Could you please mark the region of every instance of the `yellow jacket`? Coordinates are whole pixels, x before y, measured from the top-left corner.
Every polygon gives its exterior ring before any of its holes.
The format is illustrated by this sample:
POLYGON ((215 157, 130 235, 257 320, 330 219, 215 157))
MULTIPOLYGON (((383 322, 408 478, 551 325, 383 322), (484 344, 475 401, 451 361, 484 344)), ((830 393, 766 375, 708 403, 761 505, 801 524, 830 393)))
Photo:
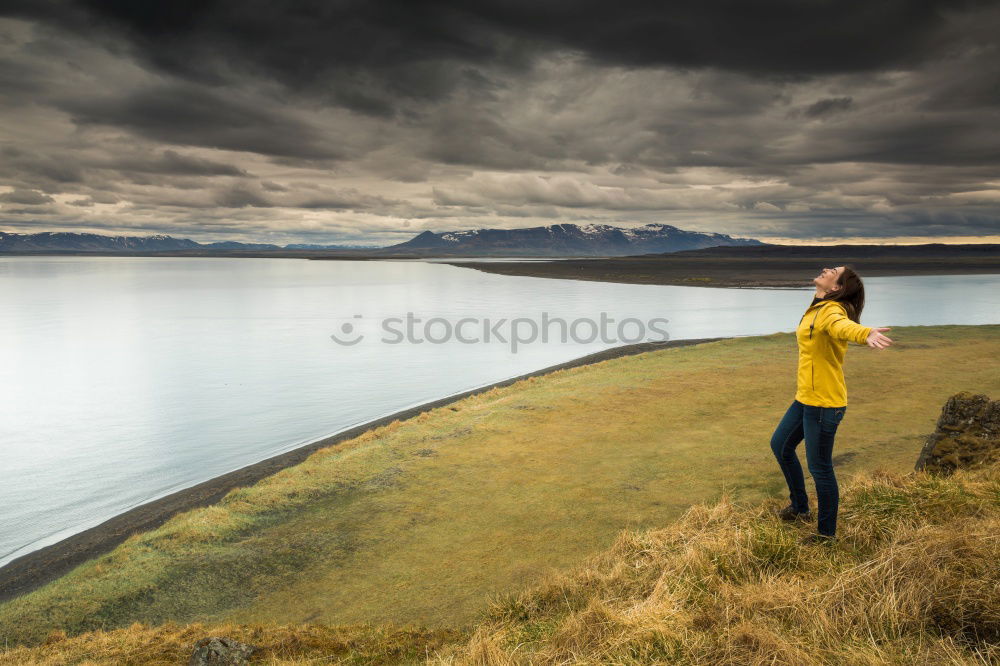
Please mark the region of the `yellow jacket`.
POLYGON ((798 350, 797 387, 795 399, 804 404, 823 407, 841 407, 847 405, 847 391, 843 371, 843 365, 848 342, 852 341, 858 344, 864 344, 873 328, 863 326, 850 320, 843 304, 832 300, 821 300, 807 308, 801 319, 796 331, 798 350))

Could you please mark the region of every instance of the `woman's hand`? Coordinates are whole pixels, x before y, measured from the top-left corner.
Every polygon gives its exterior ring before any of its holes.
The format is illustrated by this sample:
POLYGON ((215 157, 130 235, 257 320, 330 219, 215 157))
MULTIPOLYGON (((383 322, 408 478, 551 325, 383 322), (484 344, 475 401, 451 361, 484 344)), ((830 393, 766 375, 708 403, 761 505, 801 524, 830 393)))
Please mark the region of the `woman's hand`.
POLYGON ((873 328, 866 340, 866 344, 870 347, 880 349, 886 348, 894 342, 891 339, 881 333, 881 332, 890 330, 890 327, 881 327, 879 328, 873 328))

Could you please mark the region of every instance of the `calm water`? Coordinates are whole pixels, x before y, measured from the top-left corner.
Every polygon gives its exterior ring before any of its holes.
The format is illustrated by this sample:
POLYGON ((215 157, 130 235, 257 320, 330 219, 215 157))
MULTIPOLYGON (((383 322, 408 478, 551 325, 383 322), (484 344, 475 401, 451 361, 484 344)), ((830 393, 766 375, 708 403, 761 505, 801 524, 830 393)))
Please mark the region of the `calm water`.
MULTIPOLYGON (((384 317, 407 317, 474 318, 463 331, 465 339, 483 338, 481 319, 561 317, 565 320, 633 317, 644 323, 658 316, 671 339, 792 332, 813 290, 747 290, 621 284, 500 276, 434 262, 259 259, 92 257, 4 257, 0 261, 0 564, 98 523, 136 505, 394 411, 635 340, 527 343, 512 352, 509 326, 496 329, 508 341, 385 344, 384 317), (362 336, 352 347, 333 342, 331 333, 349 341, 362 336)), ((865 325, 1000 324, 1000 275, 869 278, 865 325)), ((418 333, 442 339, 445 323, 424 330, 417 322, 418 333)), ((640 331, 634 322, 623 334, 634 337, 640 331)), ((581 324, 576 337, 585 338, 591 329, 581 324)))

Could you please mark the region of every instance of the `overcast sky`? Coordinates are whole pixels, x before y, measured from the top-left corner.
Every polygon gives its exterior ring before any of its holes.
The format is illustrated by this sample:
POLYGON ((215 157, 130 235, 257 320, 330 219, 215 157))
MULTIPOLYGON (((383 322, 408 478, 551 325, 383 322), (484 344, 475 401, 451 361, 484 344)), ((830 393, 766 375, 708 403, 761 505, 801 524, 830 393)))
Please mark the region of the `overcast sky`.
POLYGON ((561 223, 635 225, 656 222, 777 242, 1000 242, 1000 7, 997 2, 830 1, 618 2, 521 0, 391 1, 134 0, 67 2, 4 0, 0 22, 0 232, 77 231, 141 235, 161 233, 201 240, 393 244, 425 230, 528 227, 561 223))

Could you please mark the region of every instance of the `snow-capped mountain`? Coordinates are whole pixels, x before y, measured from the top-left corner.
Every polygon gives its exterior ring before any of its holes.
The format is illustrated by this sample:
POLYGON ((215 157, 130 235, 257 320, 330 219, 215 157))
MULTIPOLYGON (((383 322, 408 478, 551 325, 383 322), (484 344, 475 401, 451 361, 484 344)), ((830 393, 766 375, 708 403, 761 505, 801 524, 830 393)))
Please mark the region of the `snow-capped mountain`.
POLYGON ((555 256, 573 255, 616 256, 672 252, 718 246, 753 245, 765 245, 759 240, 748 238, 735 238, 725 234, 686 231, 667 224, 652 223, 639 227, 625 228, 601 224, 558 224, 549 226, 517 229, 479 229, 437 233, 425 231, 410 240, 384 249, 394 251, 426 251, 450 254, 544 255, 555 256))
POLYGON ((724 246, 768 245, 752 238, 735 238, 725 234, 688 231, 666 224, 652 223, 640 227, 626 228, 600 224, 559 224, 543 227, 512 229, 478 229, 437 233, 425 231, 406 242, 386 247, 335 245, 290 244, 283 247, 264 243, 248 243, 229 241, 206 243, 161 234, 149 236, 110 236, 88 233, 51 232, 25 234, 0 232, 0 253, 97 252, 161 252, 192 251, 197 254, 256 251, 277 252, 281 251, 338 250, 348 253, 371 255, 470 256, 619 256, 670 252, 724 246))

